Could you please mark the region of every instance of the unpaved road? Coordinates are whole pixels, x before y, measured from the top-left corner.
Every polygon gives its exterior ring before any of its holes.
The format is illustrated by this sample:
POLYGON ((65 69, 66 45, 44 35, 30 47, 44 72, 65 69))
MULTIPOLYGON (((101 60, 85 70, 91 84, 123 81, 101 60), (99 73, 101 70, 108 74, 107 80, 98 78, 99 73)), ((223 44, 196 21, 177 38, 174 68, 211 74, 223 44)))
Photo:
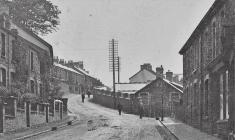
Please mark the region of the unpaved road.
POLYGON ((39 140, 162 140, 160 135, 155 126, 160 124, 155 119, 145 118, 144 117, 141 121, 138 116, 127 114, 123 114, 119 116, 117 111, 112 109, 106 108, 96 104, 91 103, 86 100, 84 104, 81 101, 81 97, 78 95, 65 95, 69 99, 68 104, 69 110, 80 120, 79 124, 69 127, 53 132, 38 136, 30 139, 39 140))

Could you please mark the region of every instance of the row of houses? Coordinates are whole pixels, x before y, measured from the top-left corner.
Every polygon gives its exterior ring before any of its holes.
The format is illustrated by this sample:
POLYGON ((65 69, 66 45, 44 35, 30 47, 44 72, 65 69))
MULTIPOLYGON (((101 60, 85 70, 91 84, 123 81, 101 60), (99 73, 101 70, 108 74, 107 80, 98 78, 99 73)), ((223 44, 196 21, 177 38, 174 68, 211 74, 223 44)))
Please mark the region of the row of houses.
POLYGON ((144 115, 149 117, 153 117, 168 116, 174 115, 178 118, 181 118, 183 113, 183 105, 182 101, 183 93, 183 87, 180 83, 181 80, 179 80, 178 76, 174 76, 173 72, 168 71, 164 75, 164 70, 162 66, 156 68, 155 73, 152 69, 151 64, 147 63, 140 66, 140 70, 135 74, 129 78, 130 82, 128 83, 115 83, 116 89, 116 100, 114 97, 112 92, 103 91, 99 91, 94 94, 93 99, 96 102, 104 105, 110 107, 114 107, 114 101, 121 103, 125 112, 130 113, 139 114, 139 108, 141 104, 144 109, 144 115))
POLYGON ((58 57, 53 57, 53 47, 48 43, 37 35, 25 28, 11 20, 8 15, 10 10, 5 6, 1 4, 0 9, 0 76, 0 96, 6 96, 3 94, 7 94, 7 96, 20 96, 25 93, 30 93, 42 99, 46 99, 53 94, 59 94, 52 92, 69 93, 78 93, 85 92, 92 89, 94 86, 98 86, 102 85, 101 81, 89 74, 89 72, 84 69, 82 61, 76 62, 71 61, 66 62, 62 59, 59 60, 58 57))
POLYGON ((89 72, 84 69, 83 63, 82 61, 76 62, 71 61, 71 60, 67 62, 62 59, 59 59, 58 57, 54 57, 54 62, 52 70, 54 79, 56 79, 60 88, 60 92, 63 94, 64 93, 71 93, 78 94, 87 93, 89 90, 90 92, 92 91, 94 87, 103 86, 102 82, 100 80, 89 74, 89 72))
POLYGON ((211 134, 216 134, 226 139, 230 133, 231 135, 235 130, 235 112, 234 110, 235 96, 234 92, 235 88, 235 84, 234 80, 235 76, 235 57, 234 53, 235 25, 235 0, 216 0, 189 38, 185 44, 181 49, 179 53, 183 56, 183 78, 184 94, 183 98, 185 110, 183 121, 188 124, 200 129, 201 130, 211 134))

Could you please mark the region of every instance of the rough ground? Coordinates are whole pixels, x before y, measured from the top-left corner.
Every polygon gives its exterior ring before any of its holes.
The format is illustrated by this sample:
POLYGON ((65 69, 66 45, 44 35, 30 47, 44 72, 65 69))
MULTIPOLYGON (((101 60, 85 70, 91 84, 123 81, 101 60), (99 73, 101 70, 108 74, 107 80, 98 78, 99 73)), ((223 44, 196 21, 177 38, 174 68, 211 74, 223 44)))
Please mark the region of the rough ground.
POLYGON ((127 114, 118 115, 118 111, 112 109, 106 108, 96 104, 91 103, 86 100, 84 104, 81 101, 81 97, 78 95, 66 95, 69 99, 68 106, 69 110, 74 113, 74 115, 80 120, 79 124, 47 134, 32 138, 38 140, 77 140, 162 140, 162 139, 155 126, 160 124, 155 119, 145 118, 141 120, 138 117, 138 116, 127 114))

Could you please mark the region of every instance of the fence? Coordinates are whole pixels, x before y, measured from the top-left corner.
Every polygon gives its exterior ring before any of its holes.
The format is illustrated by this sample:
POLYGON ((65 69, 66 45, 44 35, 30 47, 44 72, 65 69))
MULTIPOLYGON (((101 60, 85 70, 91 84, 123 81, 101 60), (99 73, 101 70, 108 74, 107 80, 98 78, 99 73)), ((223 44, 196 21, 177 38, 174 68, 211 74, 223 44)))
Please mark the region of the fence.
POLYGON ((16 130, 34 126, 37 125, 46 123, 60 120, 67 116, 67 109, 62 109, 66 107, 67 107, 67 99, 59 100, 53 100, 52 102, 48 103, 35 103, 25 102, 23 103, 17 102, 16 98, 12 97, 7 97, 9 98, 0 98, 0 133, 2 133, 10 131, 16 131, 16 130))
MULTIPOLYGON (((115 108, 114 105, 114 99, 112 95, 112 92, 108 91, 101 90, 96 90, 94 95, 93 93, 93 102, 97 103, 104 106, 111 108, 115 108)), ((119 101, 123 108, 123 111, 127 113, 132 113, 133 111, 133 100, 132 100, 126 96, 122 97, 118 97, 116 98, 117 102, 119 101)))
MULTIPOLYGON (((160 117, 163 115, 164 117, 168 116, 172 116, 172 113, 174 113, 176 118, 179 119, 184 115, 184 110, 183 106, 179 103, 175 103, 173 104, 174 110, 171 110, 167 102, 164 102, 163 108, 162 105, 161 99, 155 99, 153 103, 152 101, 151 104, 144 102, 143 107, 144 111, 143 112, 143 116, 152 117, 160 117)), ((124 94, 125 95, 118 98, 117 98, 123 107, 123 111, 127 113, 139 115, 139 106, 140 108, 139 99, 132 94, 129 97, 124 94)), ((100 90, 96 90, 94 94, 93 95, 93 102, 105 106, 105 107, 114 108, 114 99, 112 95, 112 92, 108 91, 100 90)), ((146 101, 144 98, 143 101, 146 101)), ((116 94, 119 95, 119 93, 116 94)))

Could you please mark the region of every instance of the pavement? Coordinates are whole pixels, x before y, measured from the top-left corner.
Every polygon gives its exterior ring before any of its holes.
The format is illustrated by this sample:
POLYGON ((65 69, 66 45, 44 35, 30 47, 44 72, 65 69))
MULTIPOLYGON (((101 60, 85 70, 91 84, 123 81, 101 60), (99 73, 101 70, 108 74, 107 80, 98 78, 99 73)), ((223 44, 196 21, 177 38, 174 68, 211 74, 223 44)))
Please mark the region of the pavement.
POLYGON ((177 137, 181 140, 220 140, 219 138, 212 136, 206 133, 202 132, 199 130, 190 126, 179 121, 172 118, 164 118, 164 121, 162 121, 165 126, 177 137))

